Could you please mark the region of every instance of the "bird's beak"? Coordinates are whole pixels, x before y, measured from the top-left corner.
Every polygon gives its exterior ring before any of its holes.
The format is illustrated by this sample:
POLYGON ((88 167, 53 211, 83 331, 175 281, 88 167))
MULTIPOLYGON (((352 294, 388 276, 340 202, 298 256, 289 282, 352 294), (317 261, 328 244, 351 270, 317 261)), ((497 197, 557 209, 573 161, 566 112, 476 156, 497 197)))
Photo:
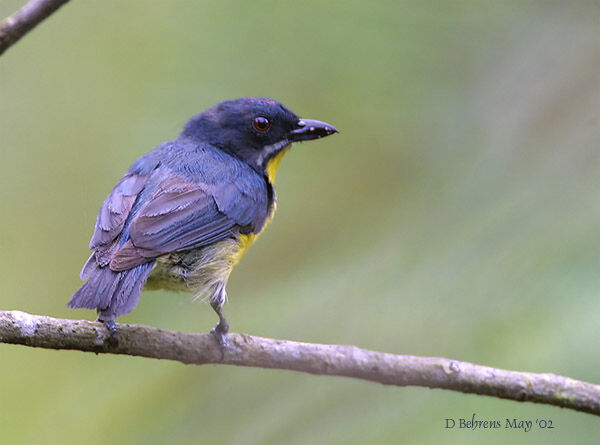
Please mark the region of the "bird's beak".
POLYGON ((307 119, 300 119, 297 124, 297 128, 290 133, 290 138, 293 142, 309 140, 315 139, 327 136, 339 132, 336 128, 325 122, 307 119))

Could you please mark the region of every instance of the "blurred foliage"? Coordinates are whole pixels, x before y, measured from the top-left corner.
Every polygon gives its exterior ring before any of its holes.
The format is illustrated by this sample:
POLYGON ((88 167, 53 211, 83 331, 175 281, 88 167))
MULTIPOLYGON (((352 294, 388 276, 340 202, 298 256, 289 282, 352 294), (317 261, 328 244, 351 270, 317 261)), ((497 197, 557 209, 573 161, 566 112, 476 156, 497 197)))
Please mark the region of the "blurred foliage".
MULTIPOLYGON (((598 2, 523 1, 479 2, 358 1, 302 2, 185 1, 155 2, 105 0, 69 3, 0 58, 0 195, 3 209, 0 221, 0 307, 62 317, 94 318, 92 311, 68 311, 64 305, 77 287, 96 213, 104 197, 133 160, 162 141, 174 138, 188 117, 221 100, 244 95, 266 95, 282 101, 302 116, 330 121, 342 134, 292 149, 278 175, 279 210, 273 223, 232 275, 226 312, 234 331, 308 341, 350 344, 389 352, 450 357, 504 368, 555 373, 598 382, 599 357, 600 150, 600 35, 598 2)), ((390 388, 364 382, 255 369, 192 366, 134 358, 39 350, 0 345, 0 442, 10 444, 41 443, 330 443, 588 443, 600 434, 600 423, 592 416, 553 408, 420 388, 390 388), (556 429, 530 432, 444 430, 444 418, 470 417, 475 412, 478 419, 552 419, 556 429)), ((135 311, 119 320, 187 331, 208 331, 217 320, 211 309, 183 295, 147 291, 135 311)), ((2 0, 0 15, 7 16, 24 1, 2 0)))

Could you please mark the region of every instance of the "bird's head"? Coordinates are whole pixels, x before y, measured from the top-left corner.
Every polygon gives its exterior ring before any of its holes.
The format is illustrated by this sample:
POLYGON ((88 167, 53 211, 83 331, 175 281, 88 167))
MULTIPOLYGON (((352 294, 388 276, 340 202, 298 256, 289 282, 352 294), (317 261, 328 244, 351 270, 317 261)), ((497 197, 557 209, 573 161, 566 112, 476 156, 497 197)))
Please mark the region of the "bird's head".
POLYGON ((280 103, 271 99, 246 97, 221 102, 189 120, 183 129, 182 136, 209 143, 239 158, 258 171, 267 173, 273 160, 292 143, 320 138, 339 132, 336 128, 325 122, 300 118, 280 103))

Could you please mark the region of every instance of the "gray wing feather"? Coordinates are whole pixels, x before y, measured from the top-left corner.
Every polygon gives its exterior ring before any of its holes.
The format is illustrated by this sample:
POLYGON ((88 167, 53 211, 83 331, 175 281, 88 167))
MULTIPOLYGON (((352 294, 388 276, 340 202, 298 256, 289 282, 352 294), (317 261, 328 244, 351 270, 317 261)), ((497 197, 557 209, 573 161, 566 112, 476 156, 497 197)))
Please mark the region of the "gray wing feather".
POLYGON ((99 265, 104 266, 109 263, 117 247, 119 237, 137 197, 144 187, 148 179, 148 176, 129 172, 119 181, 105 200, 98 214, 93 234, 89 246, 93 252, 84 265, 80 273, 80 278, 83 280, 89 277, 93 270, 99 265))
POLYGON ((98 214, 94 233, 89 245, 90 249, 94 250, 99 247, 110 243, 116 239, 123 229, 126 220, 138 195, 143 188, 147 180, 146 176, 135 174, 128 174, 121 179, 105 200, 98 214))

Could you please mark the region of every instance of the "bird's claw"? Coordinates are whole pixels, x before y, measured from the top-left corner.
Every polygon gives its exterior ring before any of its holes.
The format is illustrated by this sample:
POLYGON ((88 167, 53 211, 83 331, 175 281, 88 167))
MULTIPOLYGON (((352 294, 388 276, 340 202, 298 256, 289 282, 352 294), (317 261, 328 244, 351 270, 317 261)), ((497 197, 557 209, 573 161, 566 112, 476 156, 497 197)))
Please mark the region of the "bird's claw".
POLYGON ((227 323, 219 322, 211 331, 217 341, 222 348, 228 347, 227 335, 228 331, 229 331, 229 327, 227 323))
POLYGON ((109 333, 108 341, 109 345, 114 347, 118 345, 119 343, 119 337, 118 335, 117 326, 114 320, 105 320, 104 323, 109 333))

